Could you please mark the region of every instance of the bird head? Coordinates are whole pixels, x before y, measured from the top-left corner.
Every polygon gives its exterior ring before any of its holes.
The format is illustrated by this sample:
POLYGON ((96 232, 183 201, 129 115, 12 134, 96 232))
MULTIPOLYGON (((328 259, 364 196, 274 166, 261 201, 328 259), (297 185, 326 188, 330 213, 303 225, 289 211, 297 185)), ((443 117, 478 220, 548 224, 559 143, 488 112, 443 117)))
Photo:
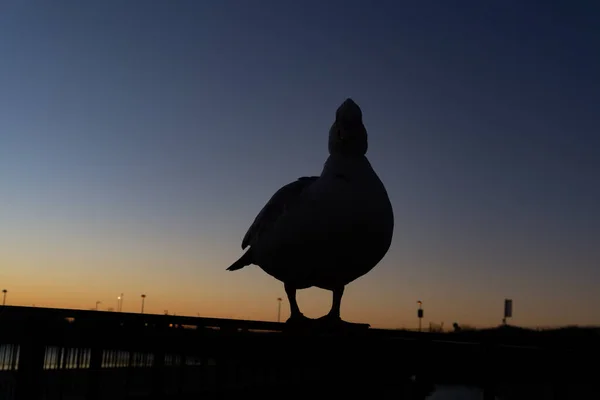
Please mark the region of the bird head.
POLYGON ((348 98, 339 106, 336 112, 335 120, 330 129, 329 134, 329 154, 338 154, 348 156, 362 156, 366 154, 368 147, 368 143, 367 132, 362 119, 362 112, 360 108, 352 99, 348 98))

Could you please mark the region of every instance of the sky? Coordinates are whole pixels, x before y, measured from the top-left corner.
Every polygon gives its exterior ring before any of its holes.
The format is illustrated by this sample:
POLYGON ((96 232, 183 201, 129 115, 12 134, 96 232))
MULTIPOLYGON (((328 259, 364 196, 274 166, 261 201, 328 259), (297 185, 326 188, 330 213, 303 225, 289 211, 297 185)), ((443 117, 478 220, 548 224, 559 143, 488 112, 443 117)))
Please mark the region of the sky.
MULTIPOLYGON (((337 107, 349 96, 361 106, 369 136, 369 160, 385 184, 394 208, 396 224, 392 246, 383 261, 371 272, 347 286, 342 305, 342 318, 386 328, 417 327, 417 300, 425 310, 424 322, 492 326, 501 323, 504 298, 514 299, 512 323, 524 326, 600 325, 600 211, 600 113, 600 5, 596 2, 472 1, 323 1, 97 1, 3 1, 0 10, 0 286, 8 290, 7 304, 90 309, 100 300, 100 309, 117 308, 117 296, 124 292, 123 311, 139 312, 142 292, 146 294, 146 312, 267 320, 277 319, 277 297, 285 297, 283 285, 254 266, 233 273, 224 270, 242 254, 241 239, 258 212, 277 189, 301 176, 318 175, 327 157, 327 135, 337 107)), ((332 293, 314 288, 299 292, 300 307, 307 316, 318 317, 328 312, 332 293)), ((282 319, 290 316, 287 302, 282 303, 282 319)))

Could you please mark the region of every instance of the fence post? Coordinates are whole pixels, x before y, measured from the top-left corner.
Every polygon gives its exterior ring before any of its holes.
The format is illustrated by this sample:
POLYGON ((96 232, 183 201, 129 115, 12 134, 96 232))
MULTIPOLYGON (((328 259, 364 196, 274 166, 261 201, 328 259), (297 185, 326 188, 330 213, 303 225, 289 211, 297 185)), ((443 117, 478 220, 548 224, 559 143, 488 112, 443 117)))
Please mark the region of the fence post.
POLYGON ((494 368, 491 367, 494 362, 493 357, 494 353, 493 351, 492 344, 485 341, 481 343, 482 348, 480 365, 481 363, 481 370, 483 374, 482 380, 483 388, 483 400, 495 400, 495 386, 496 380, 494 376, 494 368))
POLYGON ((16 400, 31 400, 40 398, 42 383, 42 379, 45 357, 45 345, 41 341, 36 329, 40 330, 40 327, 29 327, 30 335, 28 339, 21 342, 20 345, 18 368, 16 382, 16 400))
POLYGON ((98 343, 94 340, 94 345, 91 349, 90 358, 90 363, 88 373, 88 384, 86 396, 86 399, 91 400, 95 400, 100 398, 100 392, 99 394, 100 386, 100 376, 102 372, 102 367, 103 349, 99 347, 98 343))
POLYGON ((178 353, 179 357, 179 363, 177 366, 177 377, 176 386, 177 384, 176 393, 177 395, 181 395, 185 393, 186 377, 187 358, 184 351, 180 349, 177 353, 178 353))
POLYGON ((153 398, 160 399, 164 398, 165 386, 165 358, 166 354, 165 343, 164 344, 165 338, 164 332, 169 327, 164 323, 156 324, 156 331, 153 337, 154 340, 152 344, 153 352, 152 375, 152 394, 153 398))

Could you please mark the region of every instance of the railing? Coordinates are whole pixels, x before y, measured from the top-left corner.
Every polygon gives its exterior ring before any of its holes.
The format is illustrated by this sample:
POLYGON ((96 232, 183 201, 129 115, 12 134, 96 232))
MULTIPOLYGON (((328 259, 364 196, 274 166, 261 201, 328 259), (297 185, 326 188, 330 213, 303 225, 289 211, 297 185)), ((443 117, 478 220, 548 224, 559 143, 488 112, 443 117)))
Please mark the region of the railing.
POLYGON ((224 398, 244 396, 298 398, 320 398, 353 396, 362 391, 374 398, 384 393, 393 394, 395 398, 424 398, 431 383, 457 383, 484 386, 489 397, 498 385, 510 382, 539 382, 562 383, 568 378, 584 379, 586 371, 581 368, 592 353, 573 353, 573 349, 564 347, 465 341, 458 336, 372 329, 325 335, 311 335, 285 330, 282 323, 159 315, 0 306, 0 400, 69 399, 167 398, 200 395, 224 398))

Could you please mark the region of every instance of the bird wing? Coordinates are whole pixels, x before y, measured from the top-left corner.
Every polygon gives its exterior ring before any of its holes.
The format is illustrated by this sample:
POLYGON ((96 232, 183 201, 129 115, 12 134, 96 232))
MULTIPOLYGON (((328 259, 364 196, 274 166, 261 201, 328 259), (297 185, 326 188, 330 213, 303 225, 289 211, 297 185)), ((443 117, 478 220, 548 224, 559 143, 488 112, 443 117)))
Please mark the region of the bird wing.
POLYGON ((259 213, 243 238, 241 247, 244 249, 248 246, 256 242, 261 235, 272 228, 280 217, 295 204, 304 190, 320 177, 312 176, 310 177, 302 177, 297 180, 286 185, 279 189, 271 198, 259 213))

